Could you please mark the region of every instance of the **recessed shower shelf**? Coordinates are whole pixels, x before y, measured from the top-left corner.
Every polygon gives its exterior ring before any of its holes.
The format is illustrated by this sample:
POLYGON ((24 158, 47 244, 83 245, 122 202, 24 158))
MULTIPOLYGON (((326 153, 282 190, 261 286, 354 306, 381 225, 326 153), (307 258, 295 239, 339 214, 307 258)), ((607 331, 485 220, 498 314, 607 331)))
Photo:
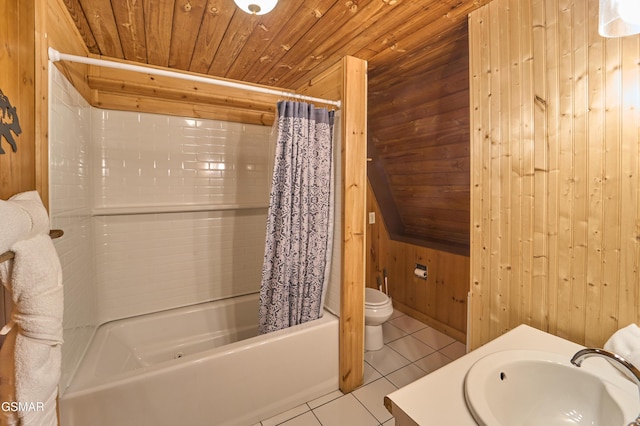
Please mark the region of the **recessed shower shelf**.
POLYGON ((94 208, 92 211, 93 216, 133 215, 140 214, 176 213, 212 211, 246 210, 253 209, 267 209, 269 204, 263 203, 245 203, 243 204, 189 204, 167 205, 124 206, 106 207, 94 208))

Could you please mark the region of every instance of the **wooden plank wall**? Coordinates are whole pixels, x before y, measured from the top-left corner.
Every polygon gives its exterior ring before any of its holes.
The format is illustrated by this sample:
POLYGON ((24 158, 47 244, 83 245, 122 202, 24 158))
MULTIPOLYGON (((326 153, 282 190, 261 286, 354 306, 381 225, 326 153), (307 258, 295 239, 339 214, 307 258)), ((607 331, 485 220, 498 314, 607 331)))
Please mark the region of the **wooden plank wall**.
POLYGON ((369 178, 386 219, 389 232, 394 240, 409 242, 465 255, 469 254, 469 223, 470 211, 469 167, 470 161, 468 52, 467 21, 463 20, 447 30, 438 46, 431 46, 398 62, 396 72, 374 69, 371 73, 369 96, 369 155, 373 160, 369 166, 369 178), (406 63, 420 62, 422 66, 406 70, 406 63))
MULTIPOLYGON (((125 70, 91 66, 86 79, 91 91, 90 103, 97 108, 156 113, 178 116, 216 119, 251 124, 272 125, 275 115, 276 102, 282 97, 276 95, 264 94, 209 84, 125 70)), ((137 65, 127 61, 116 61, 137 65)), ((109 57, 110 62, 115 60, 109 57)))
POLYGON ((375 223, 367 225, 367 287, 377 288, 378 278, 382 279, 385 268, 388 275, 388 288, 393 301, 394 308, 424 322, 434 328, 464 343, 466 339, 467 298, 469 278, 469 257, 450 253, 407 243, 391 240, 379 207, 370 184, 367 199, 367 211, 375 213, 375 223), (419 279, 413 273, 417 263, 428 266, 428 280, 419 279))
MULTIPOLYGON (((0 89, 16 110, 22 132, 18 135, 12 132, 18 151, 14 153, 4 136, 0 143, 6 154, 0 154, 0 198, 6 199, 16 193, 36 189, 35 164, 35 66, 34 62, 35 42, 35 5, 33 0, 3 0, 0 6, 0 59, 0 89)), ((12 119, 7 111, 0 114, 2 123, 11 123, 12 119)))
MULTIPOLYGON (((35 66, 34 62, 35 42, 35 3, 30 0, 3 0, 0 6, 0 76, 0 89, 12 107, 15 107, 21 131, 18 135, 10 130, 10 135, 15 141, 18 151, 14 152, 4 136, 0 137, 0 144, 5 153, 0 155, 0 199, 6 199, 17 193, 36 189, 36 171, 35 154, 36 150, 35 131, 35 66)), ((0 287, 0 327, 10 320, 12 305, 10 294, 0 287)), ((0 112, 0 122, 8 124, 15 120, 9 110, 0 112)), ((3 335, 0 339, 0 346, 4 340, 3 335)))
POLYGON ((471 180, 471 317, 469 337, 473 349, 523 323, 587 346, 600 346, 618 329, 640 320, 640 131, 640 36, 612 39, 601 38, 597 32, 598 2, 583 0, 496 0, 469 15, 472 149, 471 180))

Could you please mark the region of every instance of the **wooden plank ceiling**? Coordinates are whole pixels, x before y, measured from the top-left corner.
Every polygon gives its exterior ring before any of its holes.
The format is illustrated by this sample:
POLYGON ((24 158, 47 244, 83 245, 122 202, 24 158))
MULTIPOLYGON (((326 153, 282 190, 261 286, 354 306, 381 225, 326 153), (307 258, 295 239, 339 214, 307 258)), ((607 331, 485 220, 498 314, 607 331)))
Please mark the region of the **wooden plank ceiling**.
POLYGON ((98 55, 294 90, 299 89, 348 54, 368 61, 369 91, 369 156, 374 159, 369 168, 369 177, 393 237, 404 237, 407 242, 433 240, 453 243, 468 252, 469 182, 468 78, 467 14, 489 1, 481 0, 280 0, 273 12, 260 16, 250 15, 237 8, 232 0, 63 0, 90 52, 98 55), (372 178, 372 170, 380 172, 378 178, 372 178), (390 115, 384 105, 396 110, 390 115))
POLYGON ((424 47, 433 41, 442 42, 447 29, 466 19, 466 14, 487 2, 479 0, 280 0, 273 12, 260 16, 249 15, 237 8, 232 0, 63 0, 91 53, 109 57, 291 89, 295 89, 336 62, 347 54, 369 61, 369 73, 379 68, 396 76, 395 68, 400 58, 410 54, 412 61, 405 67, 422 66, 421 58, 430 54, 424 47))

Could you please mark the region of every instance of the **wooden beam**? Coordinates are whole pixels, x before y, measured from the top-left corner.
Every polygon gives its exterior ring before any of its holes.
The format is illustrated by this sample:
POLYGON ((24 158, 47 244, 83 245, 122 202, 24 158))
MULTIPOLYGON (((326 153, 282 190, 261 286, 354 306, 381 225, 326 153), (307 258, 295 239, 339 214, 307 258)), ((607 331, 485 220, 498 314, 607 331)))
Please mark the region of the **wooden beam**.
POLYGON ((179 82, 182 86, 165 86, 154 84, 143 84, 122 79, 116 79, 93 76, 88 76, 88 82, 91 89, 102 94, 116 94, 133 98, 146 98, 159 99, 171 102, 198 104, 210 106, 218 106, 263 112, 274 116, 277 99, 274 95, 269 100, 256 100, 247 92, 236 92, 235 96, 227 94, 220 94, 216 87, 211 87, 207 90, 185 90, 184 82, 179 82))
POLYGON ((366 194, 367 190, 366 169, 367 62, 353 57, 346 57, 299 89, 298 92, 307 95, 342 101, 341 116, 342 207, 341 217, 342 223, 342 276, 340 294, 340 338, 339 385, 342 392, 347 393, 362 385, 364 377, 364 294, 366 271, 366 194))
POLYGON ((243 123, 247 124, 272 125, 274 118, 274 112, 237 108, 233 108, 229 106, 209 105, 202 103, 179 102, 160 98, 140 96, 133 96, 129 94, 105 93, 95 91, 91 101, 91 105, 100 108, 124 111, 143 112, 176 116, 211 119, 243 123))
MULTIPOLYGON (((181 79, 107 67, 91 66, 85 80, 92 94, 88 102, 99 108, 164 114, 178 116, 203 118, 264 125, 272 125, 275 115, 275 109, 279 96, 204 83, 188 81, 181 79)), ((116 60, 115 62, 132 63, 127 61, 116 60)), ((254 86, 275 89, 268 86, 254 86)), ((192 73, 184 72, 186 74, 199 75, 192 73)))
POLYGON ((35 59, 34 91, 35 105, 35 184, 45 208, 49 209, 49 155, 48 132, 48 110, 49 102, 48 91, 49 87, 48 82, 48 63, 47 23, 48 9, 46 0, 35 0, 35 49, 34 53, 35 59))
POLYGON ((364 311, 366 220, 366 193, 367 189, 366 170, 366 139, 367 95, 366 62, 352 57, 345 57, 343 61, 342 135, 343 199, 343 243, 340 334, 340 389, 344 392, 350 392, 362 384, 364 376, 364 311))

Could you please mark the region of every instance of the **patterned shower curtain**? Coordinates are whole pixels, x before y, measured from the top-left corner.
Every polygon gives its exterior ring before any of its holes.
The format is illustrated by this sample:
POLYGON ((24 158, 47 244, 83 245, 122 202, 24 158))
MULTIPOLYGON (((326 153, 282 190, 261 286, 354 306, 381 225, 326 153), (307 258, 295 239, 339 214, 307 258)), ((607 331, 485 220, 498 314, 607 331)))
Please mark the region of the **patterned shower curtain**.
POLYGON ((267 333, 319 318, 322 310, 324 288, 329 275, 333 222, 333 207, 332 132, 334 112, 305 103, 281 100, 278 105, 277 130, 278 134, 267 224, 267 230, 260 296, 259 321, 259 333, 267 333))

